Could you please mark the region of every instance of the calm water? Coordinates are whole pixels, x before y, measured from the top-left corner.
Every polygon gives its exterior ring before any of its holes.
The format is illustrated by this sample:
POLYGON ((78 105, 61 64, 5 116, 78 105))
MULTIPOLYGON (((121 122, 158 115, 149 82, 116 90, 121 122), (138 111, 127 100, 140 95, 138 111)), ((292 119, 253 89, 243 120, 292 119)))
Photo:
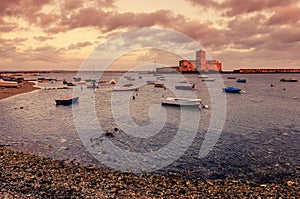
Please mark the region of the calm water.
MULTIPOLYGON (((145 84, 146 80, 153 80, 157 78, 151 74, 133 74, 105 74, 100 78, 106 80, 117 79, 118 83, 116 87, 121 86, 126 83, 132 83, 140 87, 138 92, 112 92, 114 85, 103 84, 96 91, 89 89, 84 85, 65 90, 49 90, 43 89, 5 99, 0 101, 1 111, 0 121, 1 127, 0 133, 1 137, 0 143, 9 144, 13 148, 57 159, 75 161, 84 164, 97 164, 123 170, 131 168, 134 172, 138 168, 155 171, 160 173, 173 172, 199 178, 221 179, 227 177, 232 177, 244 179, 252 179, 265 182, 271 182, 277 179, 299 177, 300 158, 299 154, 300 150, 300 86, 299 82, 292 83, 278 81, 283 77, 290 77, 290 74, 238 74, 233 76, 240 78, 247 78, 247 84, 236 83, 234 79, 226 79, 227 75, 222 75, 221 80, 215 75, 209 75, 218 79, 214 82, 204 82, 195 75, 180 76, 175 74, 165 75, 165 84, 168 89, 158 88, 145 84), (161 98, 170 96, 187 97, 197 97, 202 99, 203 103, 208 105, 210 109, 183 109, 172 107, 164 107, 160 105, 161 98), (69 106, 56 106, 54 99, 73 94, 79 95, 79 103, 69 106), (211 135, 213 147, 205 157, 199 157, 206 135, 211 135), (241 94, 226 94, 221 91, 223 84, 227 86, 234 86, 242 88, 245 92, 241 94), (184 85, 183 81, 196 84, 196 91, 178 91, 174 89, 174 85, 184 85), (115 137, 107 137, 103 135, 107 132, 113 132, 116 126, 119 130, 114 133, 115 137), (124 76, 136 77, 134 81, 125 80, 124 76)), ((84 79, 98 79, 100 74, 90 73, 84 73, 79 75, 84 79)), ((48 76, 71 80, 74 74, 48 74, 48 76)), ((39 85, 48 88, 58 86, 62 86, 62 82, 53 82, 39 85)), ((300 74, 292 74, 292 76, 300 79, 300 74)))

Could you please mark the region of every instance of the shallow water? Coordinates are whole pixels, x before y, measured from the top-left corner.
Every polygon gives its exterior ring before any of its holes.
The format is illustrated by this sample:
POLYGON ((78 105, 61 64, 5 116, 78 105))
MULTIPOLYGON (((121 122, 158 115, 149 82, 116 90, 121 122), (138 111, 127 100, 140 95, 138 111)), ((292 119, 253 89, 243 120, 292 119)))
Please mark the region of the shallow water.
MULTIPOLYGON (((101 78, 107 80, 114 79, 119 80, 117 86, 121 86, 126 83, 132 83, 140 87, 138 92, 112 92, 114 85, 102 84, 96 91, 79 86, 66 90, 47 90, 43 89, 5 99, 0 101, 1 111, 0 121, 1 125, 1 143, 8 144, 13 148, 57 159, 75 161, 84 164, 96 164, 125 171, 140 172, 148 171, 161 173, 174 172, 198 178, 220 179, 230 177, 268 182, 284 178, 291 178, 299 176, 300 159, 299 155, 300 131, 300 83, 279 82, 279 78, 292 76, 289 74, 236 74, 236 78, 247 78, 247 83, 236 83, 234 79, 227 79, 228 74, 219 79, 217 75, 209 75, 218 79, 215 82, 204 82, 195 75, 191 74, 182 76, 175 74, 164 75, 166 80, 167 89, 158 88, 145 84, 146 80, 156 80, 154 74, 104 74, 101 78), (161 98, 170 96, 187 97, 197 97, 202 99, 203 103, 208 105, 210 109, 182 109, 174 107, 161 107, 160 102, 161 98), (56 106, 54 100, 59 97, 67 96, 73 94, 80 96, 79 102, 71 106, 56 106), (190 83, 196 83, 196 91, 179 91, 174 89, 174 85, 180 85, 185 78, 190 83), (222 83, 226 86, 234 86, 242 88, 245 92, 241 94, 226 94, 222 92, 222 83), (201 158, 199 154, 203 149, 212 147, 208 154, 201 158), (107 132, 113 132, 115 137, 107 137, 103 135, 107 132), (126 80, 125 75, 136 77, 134 81, 126 80), (210 138, 207 146, 204 142, 209 134, 210 138), (113 131, 116 126, 118 131, 113 131)), ((80 78, 85 79, 99 77, 101 74, 89 73, 81 73, 80 78)), ((47 76, 71 79, 75 74, 47 74, 47 76)), ((54 86, 62 86, 61 82, 40 84, 48 88, 54 86)), ((300 79, 300 74, 292 74, 293 77, 300 79)))

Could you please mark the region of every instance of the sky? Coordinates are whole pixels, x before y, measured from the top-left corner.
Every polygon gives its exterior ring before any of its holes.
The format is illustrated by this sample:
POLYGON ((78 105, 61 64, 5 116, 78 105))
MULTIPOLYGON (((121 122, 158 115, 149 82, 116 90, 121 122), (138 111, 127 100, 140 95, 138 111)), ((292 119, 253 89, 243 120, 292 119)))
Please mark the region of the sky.
POLYGON ((142 66, 151 66, 155 65, 176 66, 180 59, 195 59, 195 51, 203 48, 208 52, 209 58, 219 60, 222 64, 223 70, 231 70, 243 68, 300 68, 300 0, 190 0, 63 0, 0 0, 0 70, 77 70, 87 65, 94 70, 104 66, 112 69, 126 70, 142 66))

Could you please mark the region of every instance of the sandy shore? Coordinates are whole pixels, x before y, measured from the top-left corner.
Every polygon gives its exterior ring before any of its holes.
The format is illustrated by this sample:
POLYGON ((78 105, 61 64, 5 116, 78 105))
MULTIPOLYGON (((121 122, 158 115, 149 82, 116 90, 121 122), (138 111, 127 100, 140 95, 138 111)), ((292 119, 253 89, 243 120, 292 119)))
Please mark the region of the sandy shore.
POLYGON ((0 190, 0 198, 300 198, 299 179, 284 181, 279 184, 258 184, 250 181, 232 180, 220 180, 216 181, 204 180, 186 179, 182 176, 171 174, 168 176, 152 175, 148 174, 138 175, 113 171, 106 169, 99 169, 92 166, 85 167, 80 165, 61 161, 57 161, 27 154, 9 149, 5 147, 0 147, 0 173, 1 177, 0 190))
POLYGON ((18 88, 7 88, 1 87, 0 90, 0 99, 2 99, 15 95, 32 91, 38 89, 40 89, 35 87, 34 88, 34 83, 26 81, 23 81, 20 85, 20 87, 18 88))

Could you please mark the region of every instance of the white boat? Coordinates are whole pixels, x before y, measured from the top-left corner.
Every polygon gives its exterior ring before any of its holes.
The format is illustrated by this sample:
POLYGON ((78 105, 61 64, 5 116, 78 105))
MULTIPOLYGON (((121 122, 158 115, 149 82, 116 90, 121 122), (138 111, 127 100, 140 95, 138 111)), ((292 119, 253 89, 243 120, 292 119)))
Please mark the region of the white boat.
POLYGON ((197 99, 183 98, 165 98, 167 99, 162 99, 162 105, 177 106, 194 107, 199 107, 201 104, 202 106, 201 99, 197 99))
POLYGON ((126 87, 118 87, 113 89, 113 91, 138 91, 138 88, 135 86, 128 86, 126 87))
POLYGON ((215 81, 217 79, 213 78, 205 78, 201 81, 215 81))
POLYGON ((19 86, 18 82, 10 81, 5 81, 1 79, 0 80, 0 87, 15 87, 15 88, 19 87, 19 86))
POLYGON ((199 75, 198 78, 208 78, 208 76, 206 75, 199 75))

